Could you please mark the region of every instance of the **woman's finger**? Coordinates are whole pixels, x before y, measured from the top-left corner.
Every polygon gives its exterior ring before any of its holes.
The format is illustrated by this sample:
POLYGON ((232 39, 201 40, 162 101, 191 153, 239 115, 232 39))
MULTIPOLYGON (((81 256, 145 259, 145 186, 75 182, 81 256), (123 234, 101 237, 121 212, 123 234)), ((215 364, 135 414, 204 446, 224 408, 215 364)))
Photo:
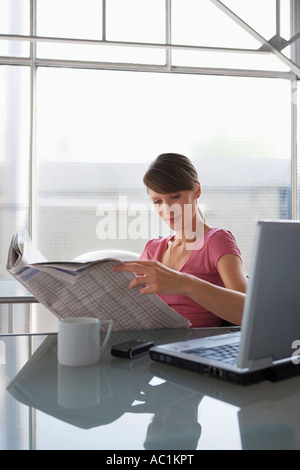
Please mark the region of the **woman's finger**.
POLYGON ((136 274, 141 274, 145 273, 149 274, 153 268, 154 267, 149 266, 144 263, 132 262, 126 262, 126 263, 113 266, 113 271, 120 272, 133 272, 136 274))
POLYGON ((148 284, 147 283, 147 279, 149 279, 145 276, 135 276, 132 280, 129 285, 129 288, 132 289, 137 286, 142 285, 148 284))

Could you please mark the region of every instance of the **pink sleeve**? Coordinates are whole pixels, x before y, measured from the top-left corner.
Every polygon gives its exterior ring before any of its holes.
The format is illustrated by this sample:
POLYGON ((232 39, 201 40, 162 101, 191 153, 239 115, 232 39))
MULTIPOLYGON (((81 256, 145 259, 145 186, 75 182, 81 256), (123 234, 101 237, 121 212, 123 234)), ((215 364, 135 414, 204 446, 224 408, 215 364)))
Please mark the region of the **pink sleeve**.
POLYGON ((162 252, 165 248, 168 239, 165 237, 166 238, 153 239, 147 242, 147 243, 139 259, 142 260, 160 260, 162 252))
POLYGON ((215 233, 213 237, 211 237, 209 248, 210 256, 211 261, 215 268, 217 267, 217 263, 221 256, 228 254, 232 254, 237 255, 241 260, 241 253, 239 249, 236 241, 234 237, 230 231, 224 230, 220 230, 215 233))
POLYGON ((148 260, 149 258, 149 246, 151 241, 148 241, 146 245, 139 258, 139 260, 148 260))

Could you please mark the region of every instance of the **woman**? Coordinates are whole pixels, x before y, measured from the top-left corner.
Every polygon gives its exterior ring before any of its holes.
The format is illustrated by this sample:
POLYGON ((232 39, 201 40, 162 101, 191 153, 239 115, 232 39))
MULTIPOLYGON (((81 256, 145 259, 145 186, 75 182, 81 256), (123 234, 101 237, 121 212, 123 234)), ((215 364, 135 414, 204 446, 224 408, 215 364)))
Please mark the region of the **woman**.
POLYGON ((243 267, 240 251, 232 234, 226 230, 209 227, 198 207, 197 202, 201 194, 201 189, 196 169, 188 158, 178 154, 169 153, 160 155, 150 166, 144 177, 148 193, 157 212, 175 233, 166 237, 150 240, 147 244, 139 260, 116 266, 115 271, 133 271, 137 276, 130 282, 130 289, 142 284, 141 294, 156 293, 171 307, 190 321, 192 327, 207 327, 220 326, 223 320, 236 324, 241 324, 242 314, 247 282, 243 267))

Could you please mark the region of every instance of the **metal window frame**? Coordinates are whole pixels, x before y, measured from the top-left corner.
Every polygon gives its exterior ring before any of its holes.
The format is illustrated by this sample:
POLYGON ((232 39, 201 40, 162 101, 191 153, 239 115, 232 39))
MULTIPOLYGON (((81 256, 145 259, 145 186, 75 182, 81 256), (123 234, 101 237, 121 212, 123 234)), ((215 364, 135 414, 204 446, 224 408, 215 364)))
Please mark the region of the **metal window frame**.
MULTIPOLYGON (((54 67, 130 71, 172 73, 206 75, 214 75, 244 77, 277 78, 290 80, 291 86, 291 170, 292 218, 296 219, 298 215, 297 202, 298 198, 297 177, 297 116, 298 112, 297 105, 297 84, 300 77, 300 67, 281 52, 273 43, 262 36, 219 0, 208 0, 263 45, 260 49, 196 46, 172 43, 172 33, 171 29, 172 19, 172 0, 165 0, 165 43, 154 43, 111 41, 106 40, 106 0, 102 0, 102 39, 97 40, 54 37, 37 36, 36 32, 37 10, 37 0, 30 0, 30 35, 0 34, 0 40, 19 41, 25 41, 30 42, 30 57, 0 57, 0 65, 21 65, 30 67, 30 189, 30 199, 29 203, 30 223, 29 232, 35 240, 36 230, 35 224, 36 218, 36 85, 37 67, 54 67), (50 43, 95 45, 100 46, 111 46, 158 49, 164 50, 166 59, 164 65, 150 64, 113 63, 94 61, 46 59, 38 58, 36 52, 36 45, 43 42, 50 43), (264 54, 274 55, 290 69, 286 72, 266 70, 200 67, 176 66, 172 65, 172 54, 175 50, 221 52, 225 53, 264 54)), ((280 36, 280 0, 276 0, 276 33, 280 36)), ((288 41, 290 45, 299 37, 299 32, 288 41)), ((291 0, 292 10, 294 5, 298 0, 291 0)))

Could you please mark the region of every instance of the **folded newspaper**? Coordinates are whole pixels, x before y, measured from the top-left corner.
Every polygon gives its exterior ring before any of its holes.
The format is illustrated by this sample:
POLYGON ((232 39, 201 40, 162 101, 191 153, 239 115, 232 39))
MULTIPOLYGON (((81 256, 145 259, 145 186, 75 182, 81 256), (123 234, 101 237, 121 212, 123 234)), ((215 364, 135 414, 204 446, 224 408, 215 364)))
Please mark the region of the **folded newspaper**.
POLYGON ((100 319, 114 319, 114 330, 158 329, 165 328, 188 328, 191 324, 154 294, 141 295, 138 288, 130 290, 128 284, 135 274, 114 272, 112 267, 116 264, 138 258, 136 254, 124 251, 110 251, 106 250, 88 253, 70 261, 48 262, 40 252, 35 248, 27 234, 16 234, 12 239, 8 254, 7 269, 36 299, 53 313, 59 319, 68 317, 85 316, 96 317, 100 319))

